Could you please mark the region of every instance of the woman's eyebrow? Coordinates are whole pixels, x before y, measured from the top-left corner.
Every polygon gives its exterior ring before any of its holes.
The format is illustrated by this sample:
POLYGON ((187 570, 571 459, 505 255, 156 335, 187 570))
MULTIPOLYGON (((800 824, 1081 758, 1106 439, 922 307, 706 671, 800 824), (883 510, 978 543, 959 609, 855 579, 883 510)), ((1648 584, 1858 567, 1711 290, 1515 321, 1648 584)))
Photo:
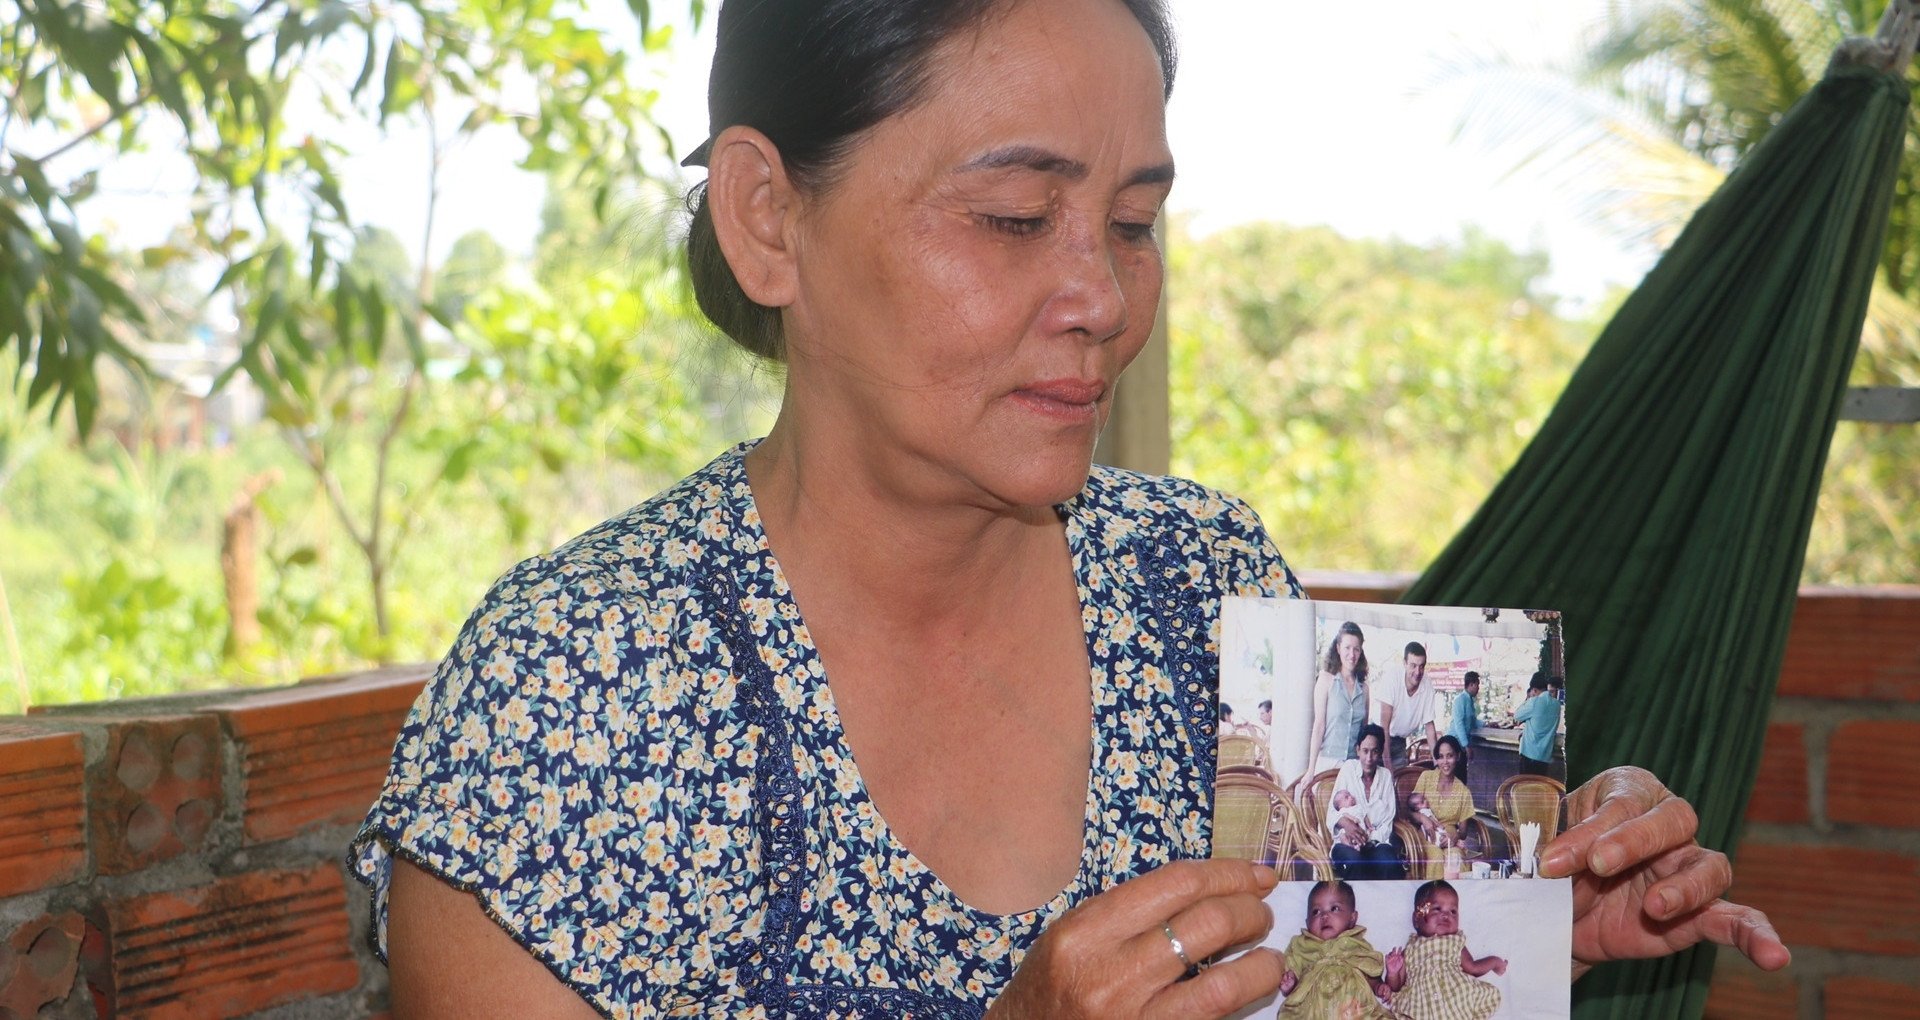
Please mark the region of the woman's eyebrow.
MULTIPOLYGON (((1027 169, 1076 181, 1088 176, 1090 168, 1083 162, 1032 145, 1014 145, 992 150, 974 157, 956 167, 956 172, 963 173, 1014 168, 1027 169)), ((1168 162, 1139 169, 1128 175, 1122 185, 1128 187, 1143 184, 1172 182, 1175 173, 1174 164, 1168 162)))

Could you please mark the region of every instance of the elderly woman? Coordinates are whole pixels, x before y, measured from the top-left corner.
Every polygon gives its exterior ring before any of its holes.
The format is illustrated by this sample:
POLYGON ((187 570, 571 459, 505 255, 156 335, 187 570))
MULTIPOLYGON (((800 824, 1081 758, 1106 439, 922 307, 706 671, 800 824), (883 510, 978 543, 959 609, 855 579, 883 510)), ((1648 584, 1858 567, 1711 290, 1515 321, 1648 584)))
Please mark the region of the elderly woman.
MULTIPOLYGON (((389 959, 395 1016, 1214 1017, 1275 990, 1283 972, 1278 955, 1259 951, 1201 972, 1191 964, 1265 934, 1273 872, 1241 861, 1208 861, 1217 607, 1223 594, 1296 595, 1298 585, 1246 507, 1191 483, 1089 467, 1118 375, 1147 339, 1162 281, 1153 224, 1174 176, 1163 120, 1174 61, 1159 0, 731 0, 719 14, 705 185, 694 216, 689 254, 702 307, 737 342, 787 365, 786 401, 769 436, 729 451, 677 486, 505 575, 474 614, 405 725, 386 784, 352 852, 356 871, 375 888, 375 938, 389 959)), ((1616 773, 1575 798, 1581 824, 1550 849, 1545 868, 1585 876, 1575 945, 1582 961, 1666 951, 1704 938, 1733 941, 1774 966, 1784 951, 1756 915, 1715 899, 1729 881, 1725 859, 1691 845, 1691 814, 1642 773, 1616 773)))

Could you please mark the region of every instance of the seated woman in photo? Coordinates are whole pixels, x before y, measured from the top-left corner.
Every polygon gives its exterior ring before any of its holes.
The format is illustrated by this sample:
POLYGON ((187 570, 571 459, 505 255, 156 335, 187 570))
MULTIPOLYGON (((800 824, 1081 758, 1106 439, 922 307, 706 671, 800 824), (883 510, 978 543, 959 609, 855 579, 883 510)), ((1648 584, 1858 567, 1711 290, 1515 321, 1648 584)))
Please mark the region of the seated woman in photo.
MULTIPOLYGON (((1443 735, 1437 741, 1434 755, 1435 767, 1420 775, 1410 799, 1411 816, 1431 845, 1441 851, 1458 846, 1466 854, 1476 854, 1484 848, 1467 845, 1465 823, 1476 815, 1476 806, 1467 782, 1467 764, 1464 749, 1453 735, 1443 735)), ((1425 877, 1429 879, 1443 878, 1444 862, 1436 857, 1427 864, 1425 877)))
POLYGON ((1392 827, 1398 810, 1393 775, 1379 766, 1386 744, 1385 732, 1378 724, 1365 724, 1354 746, 1354 756, 1343 762, 1333 788, 1325 823, 1332 838, 1331 859, 1338 877, 1348 881, 1405 878, 1404 854, 1391 843, 1392 827))

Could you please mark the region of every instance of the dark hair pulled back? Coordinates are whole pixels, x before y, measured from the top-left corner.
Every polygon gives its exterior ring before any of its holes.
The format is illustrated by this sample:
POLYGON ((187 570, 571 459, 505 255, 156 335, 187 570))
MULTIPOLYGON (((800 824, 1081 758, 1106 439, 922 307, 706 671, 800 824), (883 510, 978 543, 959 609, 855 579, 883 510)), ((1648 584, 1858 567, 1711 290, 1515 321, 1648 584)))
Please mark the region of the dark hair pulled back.
MULTIPOLYGON (((727 0, 719 11, 709 90, 710 138, 687 159, 690 164, 705 164, 712 137, 731 125, 747 125, 765 134, 779 151, 787 175, 801 188, 817 191, 830 187, 836 170, 864 131, 919 102, 928 82, 932 50, 954 33, 978 25, 1005 5, 1032 0, 727 0)), ((719 247, 704 182, 689 193, 690 226, 686 254, 697 303, 711 321, 748 352, 777 362, 785 358, 779 310, 757 304, 744 293, 719 247)), ((1164 0, 1117 0, 1125 5, 1146 32, 1159 57, 1168 94, 1176 69, 1173 39, 1164 0)))

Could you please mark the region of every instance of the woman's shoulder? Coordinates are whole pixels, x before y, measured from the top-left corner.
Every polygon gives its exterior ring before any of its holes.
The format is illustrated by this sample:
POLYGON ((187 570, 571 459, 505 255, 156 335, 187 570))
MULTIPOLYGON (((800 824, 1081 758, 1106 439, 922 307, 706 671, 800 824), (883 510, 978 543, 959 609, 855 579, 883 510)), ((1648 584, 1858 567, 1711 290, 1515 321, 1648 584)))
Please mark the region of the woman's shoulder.
POLYGON ((748 526, 753 516, 751 498, 737 460, 742 450, 735 448, 656 495, 604 521, 546 553, 524 560, 504 577, 520 584, 547 582, 565 584, 592 578, 623 596, 642 599, 680 592, 681 588, 758 550, 757 530, 748 526))
POLYGON ((1095 464, 1084 488, 1069 508, 1096 533, 1111 536, 1144 536, 1155 548, 1183 556, 1211 560, 1219 567, 1227 593, 1299 598, 1305 594, 1257 514, 1245 501, 1194 481, 1095 464))
POLYGON ((1091 513, 1116 516, 1139 522, 1172 526, 1203 526, 1266 535, 1258 516, 1245 501, 1191 480, 1096 464, 1075 505, 1091 513))

